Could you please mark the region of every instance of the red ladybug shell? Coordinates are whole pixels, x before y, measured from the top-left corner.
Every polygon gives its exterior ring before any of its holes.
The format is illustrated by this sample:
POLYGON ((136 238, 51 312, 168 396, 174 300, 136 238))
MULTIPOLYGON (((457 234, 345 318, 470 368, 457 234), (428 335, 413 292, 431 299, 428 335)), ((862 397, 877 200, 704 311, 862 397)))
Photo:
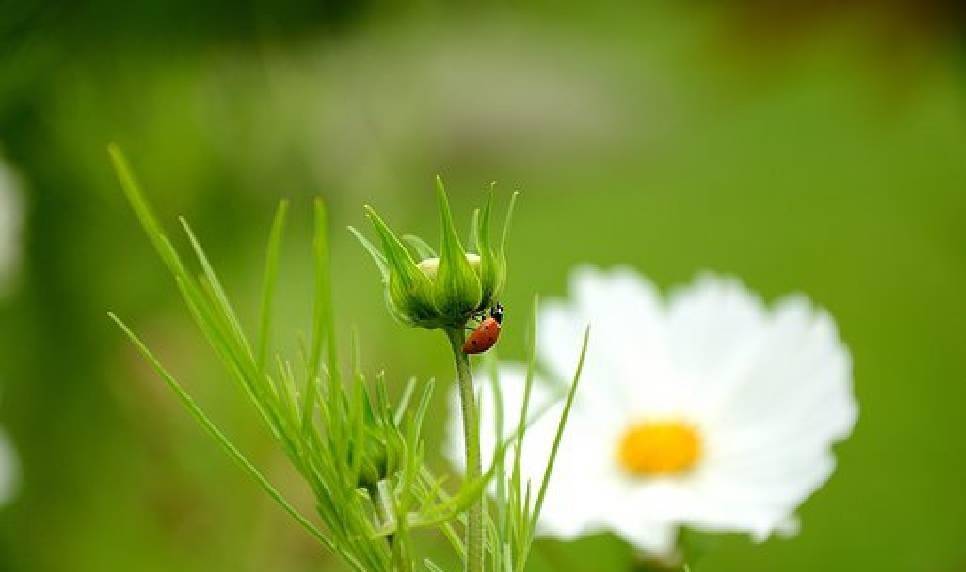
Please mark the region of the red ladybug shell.
POLYGON ((494 317, 488 317, 469 334, 461 350, 466 354, 479 354, 485 352, 493 346, 498 341, 501 330, 501 325, 494 317))

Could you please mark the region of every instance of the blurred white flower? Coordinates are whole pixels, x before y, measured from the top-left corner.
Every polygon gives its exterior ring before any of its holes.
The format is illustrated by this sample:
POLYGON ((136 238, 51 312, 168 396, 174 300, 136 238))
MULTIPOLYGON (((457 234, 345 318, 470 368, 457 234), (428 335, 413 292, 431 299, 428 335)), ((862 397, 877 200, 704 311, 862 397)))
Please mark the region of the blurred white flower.
MULTIPOLYGON (((19 264, 21 247, 20 236, 23 215, 19 179, 0 156, 0 293, 4 292, 9 286, 13 274, 19 264)), ((0 505, 5 504, 12 497, 19 472, 17 458, 4 432, 0 429, 0 505)))
POLYGON ((0 507, 10 500, 16 489, 16 482, 19 474, 18 461, 4 431, 0 430, 0 507))
POLYGON ((21 191, 19 178, 5 162, 0 154, 0 293, 6 290, 13 274, 19 264, 21 248, 21 232, 23 213, 21 191))
MULTIPOLYGON (((828 479, 836 466, 831 446, 849 435, 857 419, 857 405, 852 393, 851 360, 831 317, 800 295, 783 298, 770 309, 737 280, 704 275, 694 283, 671 293, 666 302, 651 283, 627 268, 607 272, 582 267, 573 273, 569 300, 544 303, 538 317, 537 355, 548 376, 535 382, 530 411, 537 419, 524 440, 523 476, 538 483, 545 467, 560 410, 563 386, 550 380, 567 380, 573 373, 584 326, 591 323, 591 337, 584 373, 563 440, 540 521, 541 533, 566 538, 602 531, 614 531, 650 557, 673 558, 681 525, 708 532, 746 532, 759 541, 774 533, 795 533, 795 509, 828 479)), ((507 419, 513 419, 522 402, 523 366, 503 365, 500 370, 507 419)), ((491 457, 495 441, 495 409, 488 379, 481 379, 481 414, 484 454, 491 457)), ((454 409, 448 454, 459 461, 458 410, 454 409)))

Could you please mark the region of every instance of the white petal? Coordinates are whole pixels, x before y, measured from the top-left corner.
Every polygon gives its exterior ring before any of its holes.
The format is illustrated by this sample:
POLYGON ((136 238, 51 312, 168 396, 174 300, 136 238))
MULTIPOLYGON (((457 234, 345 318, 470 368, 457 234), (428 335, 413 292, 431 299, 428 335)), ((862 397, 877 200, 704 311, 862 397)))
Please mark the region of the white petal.
POLYGON ((796 516, 793 515, 782 522, 776 527, 775 532, 779 537, 786 538, 790 538, 798 535, 800 531, 801 527, 800 519, 796 516))
POLYGON ((553 374, 559 378, 566 379, 575 368, 585 326, 583 314, 569 304, 555 300, 542 302, 537 319, 537 354, 542 364, 553 374))
POLYGON ((787 530, 788 519, 806 497, 826 480, 834 469, 834 460, 829 454, 799 459, 787 458, 759 466, 749 463, 743 466, 735 465, 711 464, 688 482, 697 500, 694 512, 683 521, 694 527, 709 531, 746 531, 763 539, 779 529, 787 530))
POLYGON ((671 559, 677 551, 678 526, 664 521, 650 521, 639 517, 636 519, 624 521, 614 530, 631 544, 638 551, 653 557, 671 559))
POLYGON ((851 389, 850 359, 828 315, 814 310, 805 298, 794 297, 783 300, 763 329, 764 335, 749 335, 758 349, 752 352, 740 352, 745 364, 728 369, 727 392, 719 395, 721 400, 705 430, 708 440, 703 469, 693 480, 696 490, 706 498, 703 507, 705 511, 694 525, 717 530, 746 530, 759 537, 766 537, 786 523, 792 512, 813 492, 825 482, 834 470, 835 463, 830 451, 831 445, 849 434, 856 420, 857 408, 851 389))
POLYGON ((847 351, 839 339, 834 324, 826 313, 812 311, 805 300, 791 297, 779 305, 768 331, 768 335, 756 356, 746 362, 743 374, 731 393, 718 404, 719 410, 715 420, 716 432, 727 432, 732 446, 731 454, 745 454, 763 451, 767 453, 769 447, 787 450, 795 447, 810 450, 825 448, 849 434, 857 420, 857 406, 851 390, 851 362, 847 351))
POLYGON ((571 274, 570 286, 573 302, 549 302, 541 309, 538 324, 538 355, 542 363, 557 377, 568 379, 572 376, 579 353, 584 326, 591 324, 591 332, 582 385, 581 397, 585 407, 597 407, 612 415, 617 411, 628 417, 657 409, 676 409, 679 402, 677 390, 670 367, 664 313, 657 290, 652 284, 627 268, 619 268, 605 272, 591 267, 580 267, 571 274))
POLYGON ((766 331, 767 315, 761 300, 735 279, 719 278, 706 272, 693 284, 676 290, 671 294, 668 314, 670 347, 674 368, 681 384, 686 385, 692 409, 702 410, 714 405, 729 391, 734 383, 735 371, 740 369, 745 360, 759 348, 766 331))

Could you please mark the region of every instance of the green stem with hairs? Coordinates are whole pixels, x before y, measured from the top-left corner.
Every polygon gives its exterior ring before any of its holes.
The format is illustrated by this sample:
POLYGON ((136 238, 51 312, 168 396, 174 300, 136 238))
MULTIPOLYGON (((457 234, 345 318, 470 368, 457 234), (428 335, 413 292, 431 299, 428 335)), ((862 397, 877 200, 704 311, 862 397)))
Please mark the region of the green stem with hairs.
MULTIPOLYGON (((471 482, 478 480, 482 475, 482 463, 481 458, 478 414, 469 360, 469 356, 462 351, 465 338, 464 328, 447 329, 446 333, 451 345, 455 361, 464 432, 464 442, 466 466, 465 471, 465 478, 471 482)), ((465 572, 482 572, 484 564, 483 543, 483 498, 481 497, 467 511, 465 542, 466 548, 466 561, 465 572)))

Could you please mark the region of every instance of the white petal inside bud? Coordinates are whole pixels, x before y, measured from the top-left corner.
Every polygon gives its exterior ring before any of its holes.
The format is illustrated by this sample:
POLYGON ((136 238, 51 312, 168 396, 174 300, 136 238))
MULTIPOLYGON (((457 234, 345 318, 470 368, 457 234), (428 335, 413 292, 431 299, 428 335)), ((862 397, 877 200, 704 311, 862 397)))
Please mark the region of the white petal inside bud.
MULTIPOLYGON (((440 263, 440 259, 437 257, 424 259, 416 265, 430 280, 435 280, 437 275, 440 263)), ((480 256, 474 253, 467 253, 466 257, 471 266, 476 273, 479 274, 481 261, 480 256)))

